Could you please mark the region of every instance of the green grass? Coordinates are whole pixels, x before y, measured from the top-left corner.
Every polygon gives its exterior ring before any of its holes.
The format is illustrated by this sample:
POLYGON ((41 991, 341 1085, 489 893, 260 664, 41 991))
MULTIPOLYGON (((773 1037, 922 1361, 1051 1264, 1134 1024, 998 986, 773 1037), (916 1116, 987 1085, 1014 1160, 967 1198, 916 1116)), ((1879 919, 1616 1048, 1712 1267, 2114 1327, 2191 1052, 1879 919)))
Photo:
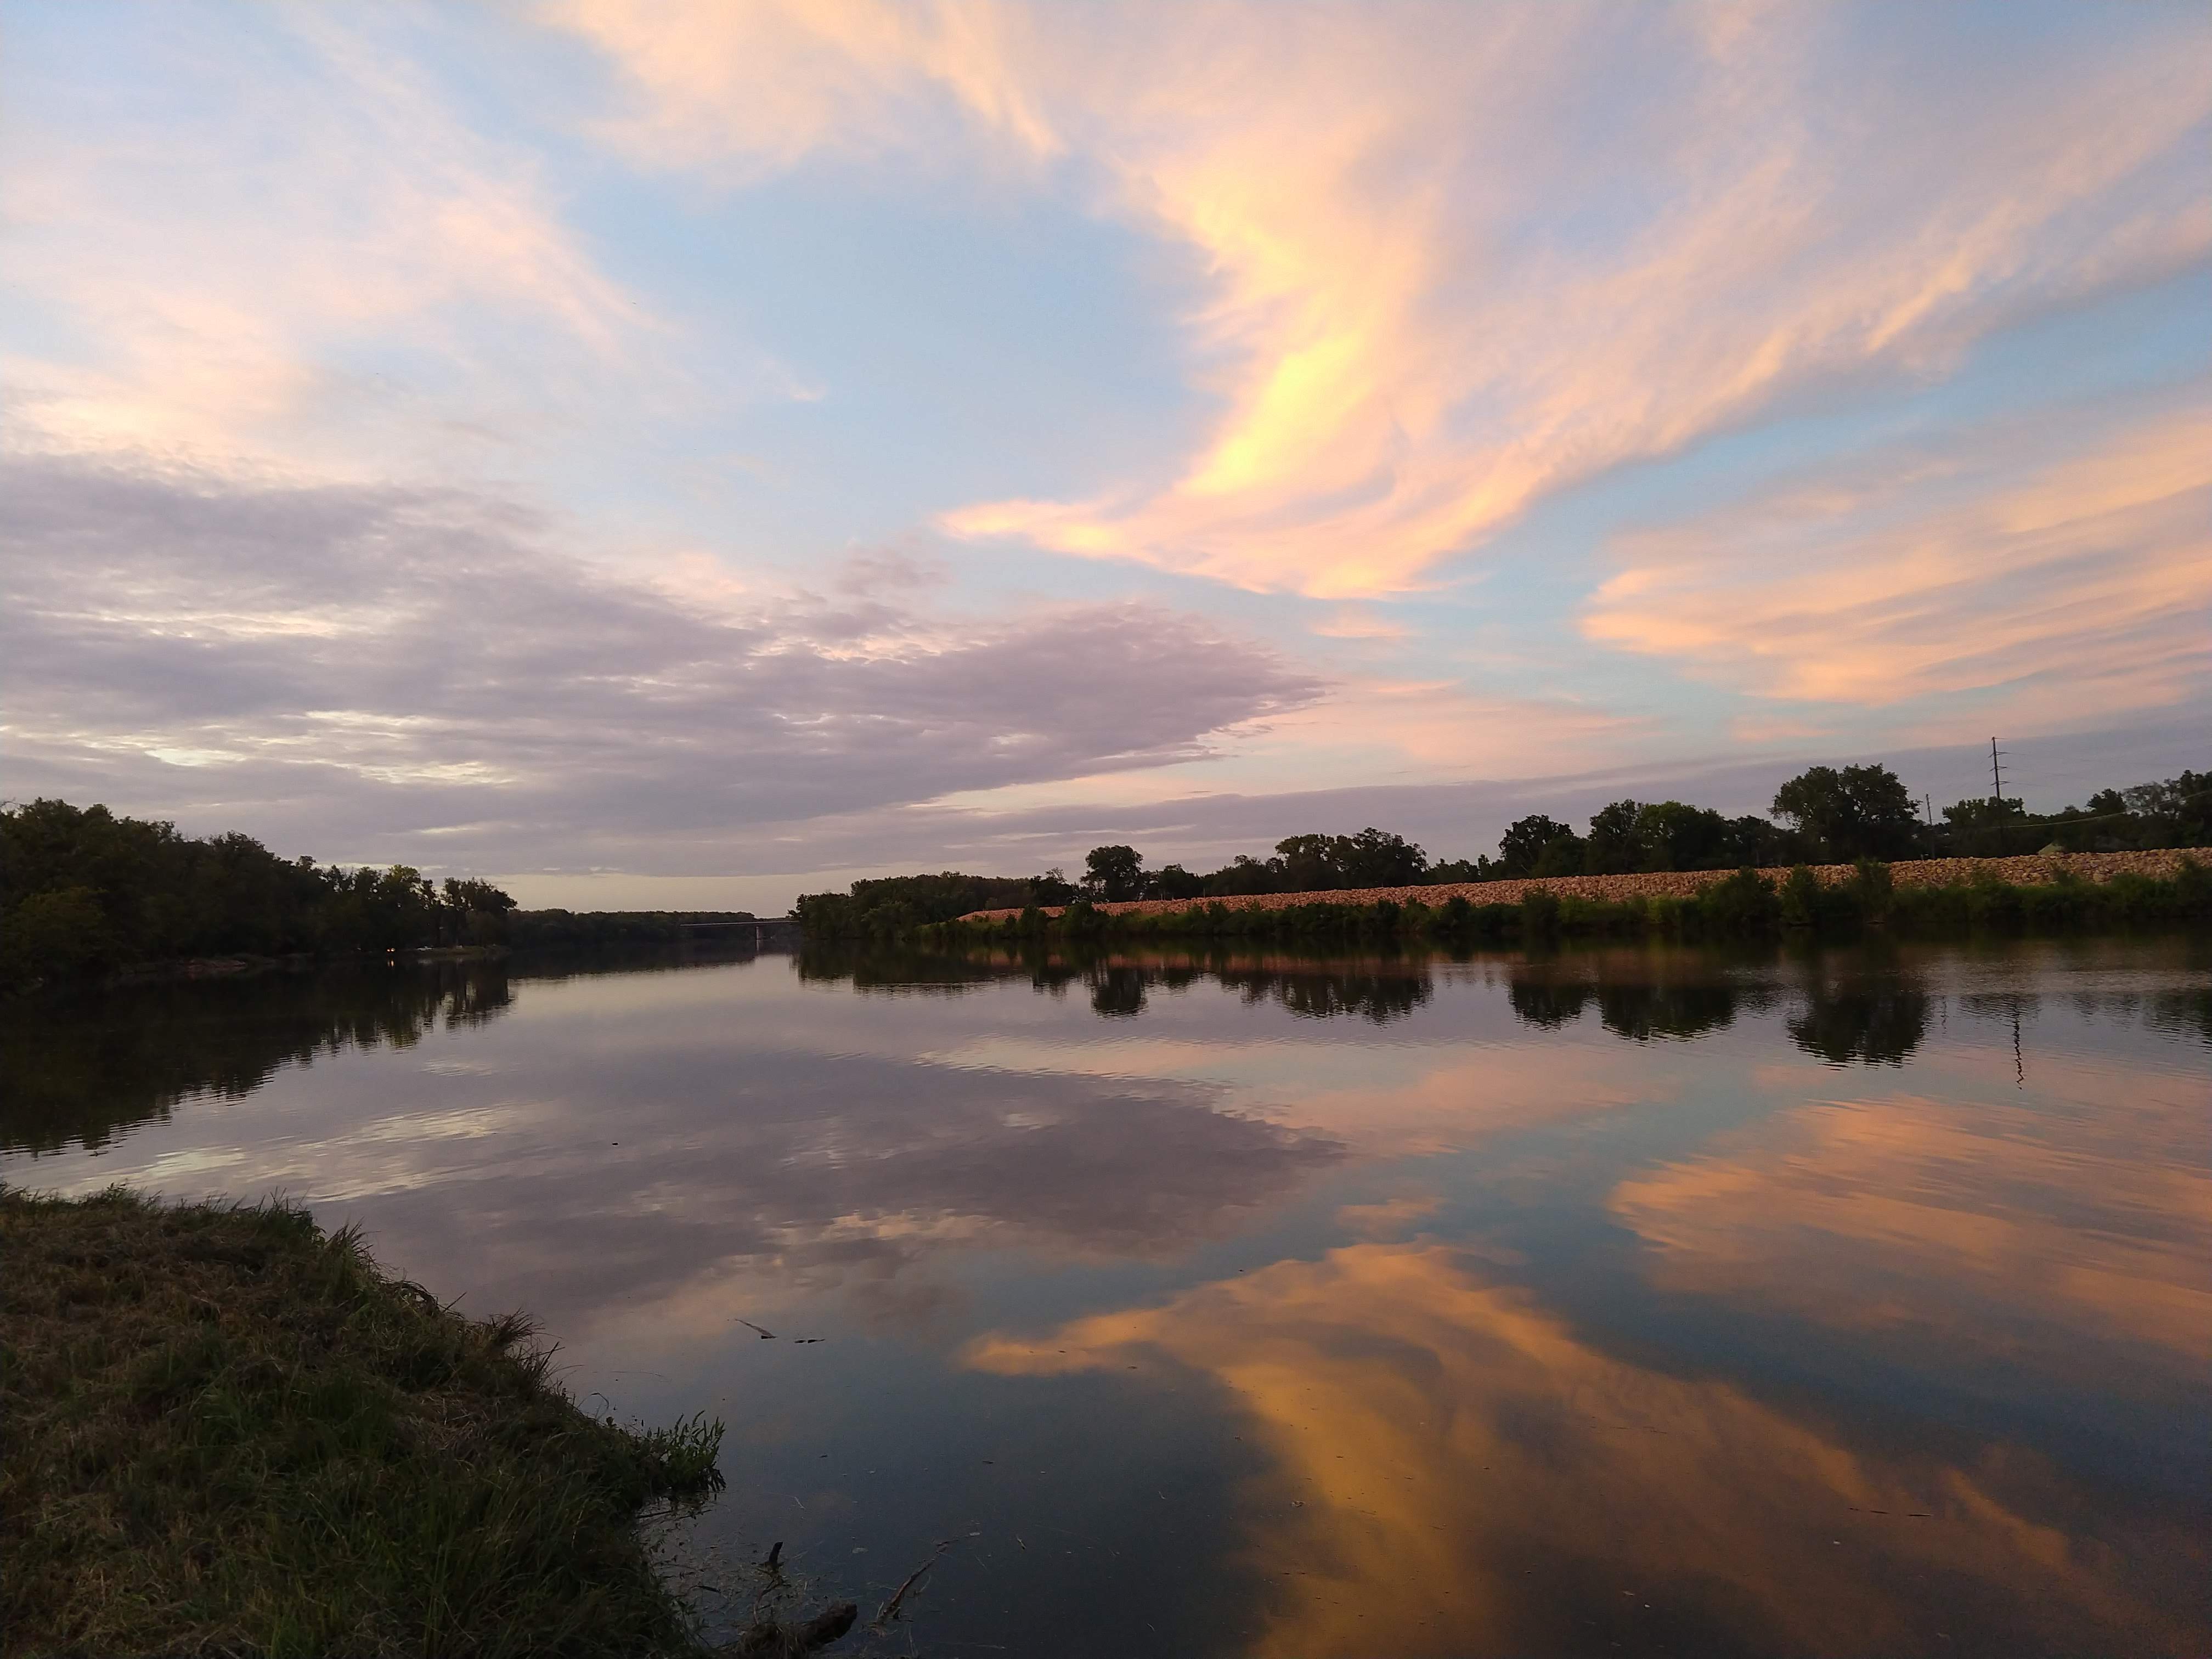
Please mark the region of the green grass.
POLYGON ((693 1620, 658 1576, 638 1526, 641 1505, 714 1489, 721 1425, 698 1417, 670 1428, 635 1431, 588 1416, 555 1383, 527 1320, 469 1321, 377 1269, 351 1229, 325 1237, 297 1206, 165 1206, 120 1190, 71 1201, 0 1188, 0 1654, 9 1656, 234 1655, 305 1659, 697 1653, 693 1620))

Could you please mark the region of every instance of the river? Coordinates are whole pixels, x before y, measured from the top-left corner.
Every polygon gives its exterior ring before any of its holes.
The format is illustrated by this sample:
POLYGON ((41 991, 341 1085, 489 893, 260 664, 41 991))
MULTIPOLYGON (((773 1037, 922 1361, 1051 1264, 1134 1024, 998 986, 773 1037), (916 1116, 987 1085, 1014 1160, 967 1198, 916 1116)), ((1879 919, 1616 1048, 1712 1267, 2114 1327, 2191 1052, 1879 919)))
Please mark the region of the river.
POLYGON ((720 1414, 730 1488, 675 1540, 690 1572, 710 1577, 775 1544, 805 1594, 878 1607, 926 1561, 894 1624, 836 1651, 958 1655, 1967 1654, 2195 1653, 2212 1638, 2212 944, 2161 939, 1729 953, 1647 946, 1449 958, 1144 956, 1073 963, 810 954, 567 973, 455 964, 148 988, 7 1022, 0 1178, 70 1193, 120 1181, 182 1197, 283 1192, 366 1231, 380 1261, 482 1315, 524 1307, 557 1340, 570 1388, 625 1419, 720 1414))

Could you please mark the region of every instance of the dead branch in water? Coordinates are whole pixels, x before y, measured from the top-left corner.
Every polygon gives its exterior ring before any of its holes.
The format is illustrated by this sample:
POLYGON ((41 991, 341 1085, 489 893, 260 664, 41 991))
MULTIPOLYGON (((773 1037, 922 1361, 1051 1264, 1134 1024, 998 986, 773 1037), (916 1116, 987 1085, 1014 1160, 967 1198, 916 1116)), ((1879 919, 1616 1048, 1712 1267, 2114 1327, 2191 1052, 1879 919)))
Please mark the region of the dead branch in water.
POLYGON ((880 1629, 896 1618, 904 1598, 918 1582, 951 1545, 953 1540, 940 1540, 932 1556, 908 1576, 880 1610, 872 1627, 880 1629))

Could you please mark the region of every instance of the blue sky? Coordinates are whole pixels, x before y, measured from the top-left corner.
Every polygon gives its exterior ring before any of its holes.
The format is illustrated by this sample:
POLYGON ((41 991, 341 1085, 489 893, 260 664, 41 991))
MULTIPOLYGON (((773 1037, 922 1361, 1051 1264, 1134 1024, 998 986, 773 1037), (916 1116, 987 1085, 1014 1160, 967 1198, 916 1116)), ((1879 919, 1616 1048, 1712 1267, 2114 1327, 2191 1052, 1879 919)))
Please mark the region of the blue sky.
POLYGON ((1295 831, 1386 823, 1452 856, 1486 848, 1512 811, 1678 787, 1741 811, 1805 762, 1887 756, 1939 802, 1973 791, 1992 731, 2039 805, 2200 763, 2212 654, 2212 24, 2201 6, 694 6, 582 1, 516 8, 10 5, 0 114, 0 457, 9 579, 8 793, 94 799, 327 857, 495 872, 533 901, 765 904, 884 867, 1034 869, 1133 836, 1155 860, 1215 860, 1295 831))

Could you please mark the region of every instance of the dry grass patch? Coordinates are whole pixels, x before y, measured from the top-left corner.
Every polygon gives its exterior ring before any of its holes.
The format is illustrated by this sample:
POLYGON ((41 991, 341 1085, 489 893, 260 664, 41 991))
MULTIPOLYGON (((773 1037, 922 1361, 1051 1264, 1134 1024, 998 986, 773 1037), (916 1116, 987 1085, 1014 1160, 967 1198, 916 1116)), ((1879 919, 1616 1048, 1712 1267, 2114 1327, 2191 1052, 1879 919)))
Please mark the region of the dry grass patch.
POLYGON ((691 1621, 655 1572, 636 1522, 646 1503, 715 1487, 719 1422, 637 1432, 588 1417, 553 1382, 526 1320, 468 1321, 377 1269, 350 1229, 325 1237, 300 1207, 163 1205, 118 1190, 75 1201, 0 1191, 0 1653, 20 1655, 365 1656, 641 1655, 697 1651, 691 1621))

